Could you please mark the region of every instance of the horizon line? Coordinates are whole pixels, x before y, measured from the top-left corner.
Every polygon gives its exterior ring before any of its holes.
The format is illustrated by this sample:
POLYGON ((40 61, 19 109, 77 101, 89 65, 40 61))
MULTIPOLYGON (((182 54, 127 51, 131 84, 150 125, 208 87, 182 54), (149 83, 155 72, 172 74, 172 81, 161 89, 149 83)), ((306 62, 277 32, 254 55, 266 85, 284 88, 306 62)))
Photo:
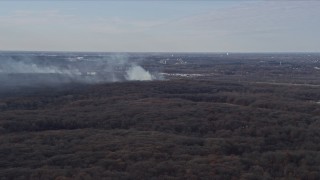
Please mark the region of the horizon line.
POLYGON ((65 50, 67 51, 61 50, 63 51, 55 50, 0 50, 1 54, 3 52, 24 52, 29 53, 33 52, 40 53, 133 53, 131 54, 138 53, 172 53, 176 54, 181 53, 192 53, 197 54, 195 53, 204 54, 224 54, 228 53, 239 54, 272 54, 270 53, 277 54, 285 54, 283 53, 290 54, 302 54, 309 53, 316 54, 320 53, 320 52, 312 51, 273 51, 275 52, 269 51, 78 51, 80 50, 71 51, 65 50))

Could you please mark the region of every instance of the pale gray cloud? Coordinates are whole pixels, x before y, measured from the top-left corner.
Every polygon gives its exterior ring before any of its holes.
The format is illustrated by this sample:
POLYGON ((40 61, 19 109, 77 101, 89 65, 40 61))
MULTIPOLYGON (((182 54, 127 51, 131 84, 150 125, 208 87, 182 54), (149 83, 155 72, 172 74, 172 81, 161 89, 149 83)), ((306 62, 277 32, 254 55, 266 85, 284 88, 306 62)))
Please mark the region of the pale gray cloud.
POLYGON ((1 26, 31 26, 35 25, 42 26, 54 23, 61 23, 66 22, 76 16, 69 14, 63 14, 61 11, 57 10, 37 11, 27 11, 17 10, 8 15, 2 16, 0 16, 0 20, 1 26))
POLYGON ((287 1, 283 1, 257 2, 253 1, 234 6, 220 9, 215 9, 199 15, 186 17, 170 23, 158 29, 158 31, 165 31, 165 29, 172 29, 166 34, 174 40, 174 35, 182 37, 193 39, 190 43, 197 44, 200 49, 211 49, 204 46, 212 47, 211 51, 301 51, 319 51, 320 27, 319 21, 320 21, 320 1, 295 1, 291 2, 287 1))
MULTIPOLYGON (((320 51, 320 10, 320 1, 244 1, 236 2, 220 7, 208 7, 203 11, 181 17, 181 16, 172 17, 160 14, 151 18, 146 18, 147 14, 142 17, 119 16, 122 12, 109 15, 92 12, 82 15, 82 13, 74 14, 77 8, 69 11, 58 9, 36 10, 17 10, 0 17, 0 49, 35 50, 69 50, 98 51, 320 51)), ((177 13, 179 13, 179 6, 177 6, 177 13)), ((131 9, 127 7, 128 12, 131 9)))

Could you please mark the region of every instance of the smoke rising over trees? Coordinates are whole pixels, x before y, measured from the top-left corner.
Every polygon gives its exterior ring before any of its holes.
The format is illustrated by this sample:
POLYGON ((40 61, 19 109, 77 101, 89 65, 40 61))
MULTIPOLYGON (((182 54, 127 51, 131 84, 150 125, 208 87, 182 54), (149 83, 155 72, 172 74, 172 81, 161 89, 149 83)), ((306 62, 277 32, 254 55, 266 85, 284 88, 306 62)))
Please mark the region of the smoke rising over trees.
MULTIPOLYGON (((45 76, 42 67, 54 67, 60 71, 69 67, 75 67, 88 78, 98 76, 100 71, 91 71, 98 68, 118 81, 122 76, 123 82, 90 84, 84 83, 63 86, 47 87, 42 84, 34 88, 21 88, 17 91, 0 92, 0 178, 5 179, 174 179, 214 179, 221 180, 244 179, 297 179, 316 180, 320 179, 320 133, 320 90, 319 69, 314 67, 320 67, 319 54, 175 54, 149 54, 147 58, 142 54, 131 56, 132 64, 125 61, 116 61, 119 57, 78 55, 59 56, 47 53, 45 57, 34 56, 31 61, 38 66, 33 66, 37 78, 45 76), (137 75, 130 79, 148 79, 157 73, 157 68, 162 67, 161 71, 165 77, 166 81, 129 81, 125 79, 141 70, 138 65, 149 71, 151 75, 137 75), (105 63, 104 59, 117 62, 105 63), (149 61, 139 61, 145 58, 149 61)), ((19 56, 12 56, 12 62, 20 62, 19 56)), ((27 73, 20 73, 24 76, 32 76, 27 73)), ((6 73, 11 79, 14 74, 6 73)))
POLYGON ((150 72, 146 70, 140 65, 142 61, 141 59, 135 60, 131 60, 124 54, 116 54, 88 55, 59 53, 55 54, 37 53, 17 53, 13 54, 7 53, 2 53, 0 56, 0 82, 4 85, 1 87, 10 86, 12 87, 17 86, 52 85, 56 85, 68 83, 87 83, 91 84, 96 83, 114 82, 123 81, 136 81, 155 80, 156 78, 155 72, 150 72))

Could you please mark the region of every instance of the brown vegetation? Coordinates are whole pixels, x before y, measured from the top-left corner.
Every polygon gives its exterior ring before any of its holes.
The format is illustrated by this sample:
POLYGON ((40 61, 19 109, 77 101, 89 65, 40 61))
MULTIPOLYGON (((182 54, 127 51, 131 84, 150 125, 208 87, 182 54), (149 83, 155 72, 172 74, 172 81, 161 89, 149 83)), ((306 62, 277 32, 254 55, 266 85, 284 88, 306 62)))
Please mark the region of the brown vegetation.
POLYGON ((123 179, 288 179, 320 179, 319 167, 320 163, 320 105, 316 103, 320 98, 319 87, 289 86, 278 85, 190 79, 166 81, 113 83, 83 87, 58 92, 51 90, 43 91, 36 94, 0 99, 0 178, 5 179, 123 179))

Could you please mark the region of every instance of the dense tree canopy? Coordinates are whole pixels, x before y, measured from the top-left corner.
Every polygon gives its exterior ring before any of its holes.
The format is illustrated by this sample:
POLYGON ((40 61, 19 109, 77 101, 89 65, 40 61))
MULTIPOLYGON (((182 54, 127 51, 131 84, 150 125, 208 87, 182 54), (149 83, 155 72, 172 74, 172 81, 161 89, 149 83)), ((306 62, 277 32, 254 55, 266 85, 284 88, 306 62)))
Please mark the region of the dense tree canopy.
POLYGON ((202 80, 173 80, 167 81, 114 83, 65 89, 65 91, 45 90, 23 96, 3 98, 0 101, 0 176, 4 179, 62 179, 67 178, 98 179, 102 177, 114 179, 200 179, 281 179, 319 179, 320 151, 320 105, 316 103, 319 96, 319 88, 299 86, 290 87, 281 85, 202 80))

